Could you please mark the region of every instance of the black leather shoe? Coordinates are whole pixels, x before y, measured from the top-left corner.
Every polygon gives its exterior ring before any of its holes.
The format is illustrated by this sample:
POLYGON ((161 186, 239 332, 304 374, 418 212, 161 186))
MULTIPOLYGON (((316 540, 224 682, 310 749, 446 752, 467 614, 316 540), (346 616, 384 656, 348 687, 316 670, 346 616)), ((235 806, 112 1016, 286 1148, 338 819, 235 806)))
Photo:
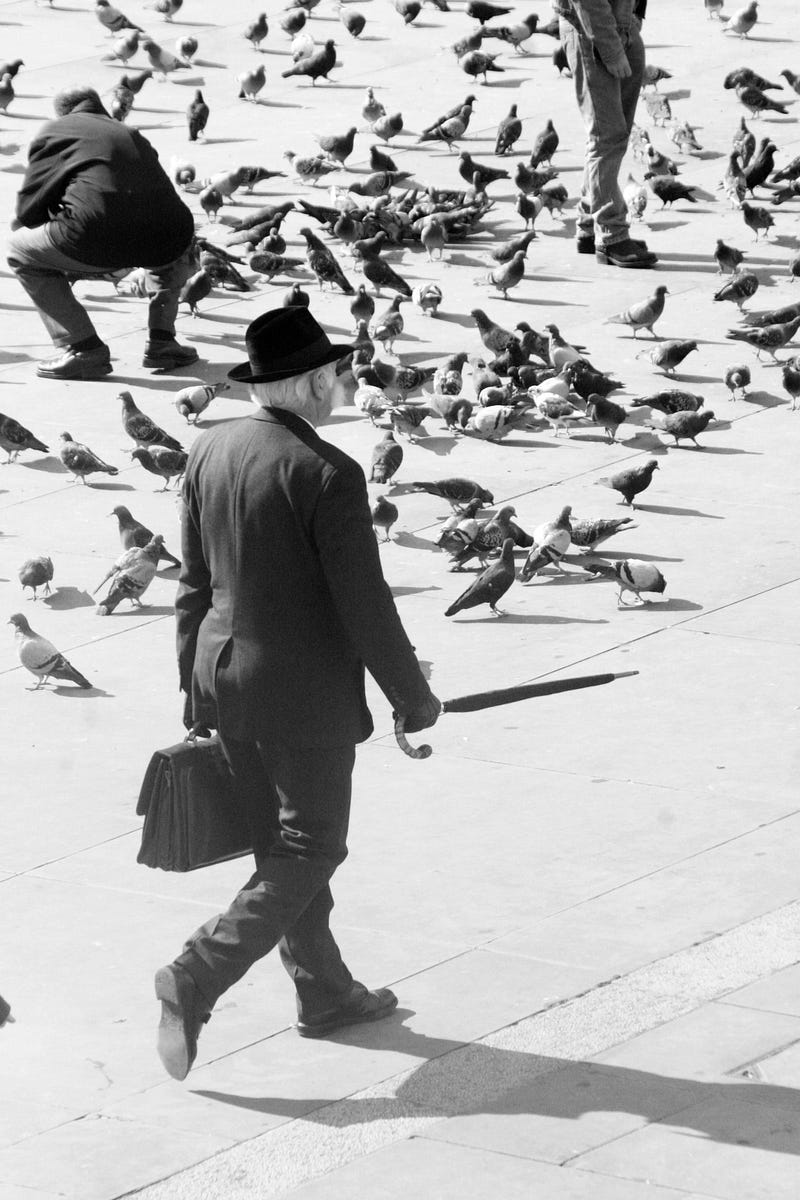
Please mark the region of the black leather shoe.
POLYGON ((210 1019, 210 1008, 188 972, 176 963, 159 969, 155 976, 155 992, 162 1005, 158 1036, 158 1053, 163 1065, 170 1076, 178 1081, 186 1078, 196 1058, 198 1037, 203 1024, 210 1019))
POLYGON ((658 261, 657 256, 646 248, 645 244, 629 239, 625 239, 606 246, 602 246, 597 249, 595 256, 598 262, 625 268, 645 269, 654 267, 658 261))
POLYGON ((37 377, 44 378, 66 380, 76 379, 81 380, 96 380, 112 372, 109 348, 102 345, 94 349, 78 351, 68 348, 54 358, 40 362, 36 369, 37 377))
MULTIPOLYGON (((576 249, 578 254, 588 255, 596 253, 596 242, 593 234, 579 234, 576 240, 576 249)), ((641 247, 645 251, 647 250, 646 243, 642 240, 632 239, 631 237, 630 242, 635 246, 641 247)))
POLYGON ((181 345, 175 339, 168 341, 148 341, 142 363, 144 367, 152 369, 169 370, 190 365, 198 361, 199 355, 194 348, 181 345))
POLYGON ((313 1017, 299 1019, 296 1027, 299 1036, 309 1038, 318 1038, 323 1037, 343 1027, 380 1020, 389 1015, 397 1006, 398 1001, 396 995, 389 989, 383 988, 372 991, 362 990, 363 985, 354 984, 353 998, 335 1009, 328 1010, 313 1017))

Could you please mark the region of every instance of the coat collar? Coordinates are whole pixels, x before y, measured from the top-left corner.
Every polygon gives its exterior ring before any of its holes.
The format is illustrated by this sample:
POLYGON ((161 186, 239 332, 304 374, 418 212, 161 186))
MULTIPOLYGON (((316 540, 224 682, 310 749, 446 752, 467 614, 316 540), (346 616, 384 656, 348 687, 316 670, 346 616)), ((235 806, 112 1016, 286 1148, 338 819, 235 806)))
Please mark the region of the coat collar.
POLYGON ((262 407, 250 415, 252 419, 285 426, 292 432, 301 437, 318 437, 317 431, 307 420, 288 410, 271 407, 262 407))

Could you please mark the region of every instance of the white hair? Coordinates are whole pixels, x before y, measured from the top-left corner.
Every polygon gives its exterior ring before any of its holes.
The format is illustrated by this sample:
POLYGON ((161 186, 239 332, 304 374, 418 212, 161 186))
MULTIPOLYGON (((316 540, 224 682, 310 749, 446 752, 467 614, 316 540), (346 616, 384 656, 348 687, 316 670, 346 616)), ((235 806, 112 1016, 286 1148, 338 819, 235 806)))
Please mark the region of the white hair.
POLYGON ((254 400, 264 408, 287 408, 300 413, 310 405, 315 406, 319 401, 327 398, 335 368, 335 363, 326 363, 321 367, 316 367, 311 371, 306 371, 301 375, 290 375, 288 379, 274 379, 267 383, 250 383, 250 394, 254 400))

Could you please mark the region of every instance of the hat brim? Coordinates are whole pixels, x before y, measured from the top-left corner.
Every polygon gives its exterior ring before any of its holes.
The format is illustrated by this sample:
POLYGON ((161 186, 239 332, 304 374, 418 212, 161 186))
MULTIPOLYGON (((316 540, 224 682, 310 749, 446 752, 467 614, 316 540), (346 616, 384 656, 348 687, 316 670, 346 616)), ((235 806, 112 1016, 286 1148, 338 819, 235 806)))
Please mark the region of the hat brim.
POLYGON ((227 378, 239 383, 255 383, 276 381, 302 374, 346 357, 354 352, 355 347, 350 344, 333 344, 323 355, 299 368, 295 367, 278 371, 253 373, 251 363, 248 361, 237 365, 228 372, 227 378))

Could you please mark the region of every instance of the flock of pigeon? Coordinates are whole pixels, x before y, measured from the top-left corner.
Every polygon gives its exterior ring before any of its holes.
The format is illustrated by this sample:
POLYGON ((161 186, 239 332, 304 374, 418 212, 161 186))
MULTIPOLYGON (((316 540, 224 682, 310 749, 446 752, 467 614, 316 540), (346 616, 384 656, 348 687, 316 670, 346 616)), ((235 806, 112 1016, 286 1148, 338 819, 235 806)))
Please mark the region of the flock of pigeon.
MULTIPOLYGON (((650 559, 603 559, 596 548, 632 525, 633 517, 599 510, 597 517, 576 519, 567 505, 527 531, 480 480, 455 475, 411 480, 407 464, 432 425, 451 439, 498 443, 513 433, 556 438, 589 428, 612 445, 621 426, 633 426, 632 447, 646 430, 697 448, 716 420, 703 397, 679 385, 683 362, 699 348, 696 339, 661 339, 656 329, 671 300, 664 269, 641 277, 641 299, 606 320, 636 338, 663 380, 647 395, 622 395, 624 384, 594 363, 592 350, 569 339, 551 319, 537 329, 515 313, 514 292, 530 279, 539 218, 566 222, 576 197, 559 176, 557 120, 545 117, 532 140, 515 103, 497 126, 493 154, 475 157, 463 147, 483 87, 515 66, 569 73, 556 21, 481 0, 427 0, 442 14, 466 15, 473 24, 445 51, 468 88, 460 102, 410 134, 403 114, 380 101, 376 81, 338 132, 316 133, 317 152, 282 151, 287 171, 243 164, 202 178, 189 152, 171 162, 172 178, 197 211, 196 269, 181 298, 200 321, 206 301, 228 291, 254 296, 253 316, 274 304, 313 306, 324 289, 336 295, 352 320, 356 401, 365 421, 383 427, 367 468, 376 536, 389 542, 407 490, 446 500, 454 511, 433 539, 455 572, 478 566, 478 573, 446 609, 445 617, 486 604, 493 613, 510 587, 572 568, 576 579, 608 578, 617 584, 619 607, 644 604, 665 592, 665 577, 650 559), (433 320, 448 311, 446 272, 452 253, 488 239, 489 248, 473 282, 482 304, 469 311, 477 353, 459 350, 422 367, 403 356, 404 303, 433 320), (423 169, 401 169, 410 146, 419 155, 447 156, 453 183, 445 188, 426 182, 423 169), (262 205, 237 208, 237 200, 268 180, 281 190, 262 205), (365 132, 370 140, 368 172, 351 170, 348 161, 365 132), (508 237, 496 233, 503 219, 517 227, 508 237), (407 485, 396 485, 405 458, 407 485)), ((766 113, 790 117, 800 91, 800 78, 787 69, 782 84, 761 76, 749 36, 760 20, 755 1, 725 17, 722 0, 704 0, 707 17, 723 24, 725 38, 737 37, 754 65, 733 69, 720 84, 737 98, 740 115, 730 146, 714 146, 724 164, 716 197, 689 184, 693 156, 702 154, 697 127, 681 116, 670 71, 649 62, 631 147, 633 165, 623 192, 634 222, 655 205, 730 204, 754 244, 796 218, 800 187, 800 156, 788 159, 778 141, 753 129, 766 113)), ((732 359, 718 386, 735 400, 748 393, 752 368, 765 353, 775 363, 793 410, 800 401, 800 358, 789 349, 800 329, 800 301, 764 311, 748 308, 764 279, 748 263, 748 251, 719 239, 707 251, 720 270, 713 300, 734 305, 742 322, 728 330, 732 359)), ((276 15, 256 14, 241 34, 259 55, 274 38, 291 53, 278 92, 315 86, 347 68, 346 39, 369 38, 370 14, 358 12, 358 0, 330 8, 344 28, 339 40, 318 33, 328 0, 293 0, 276 15)), ((110 92, 109 109, 117 120, 133 120, 138 96, 151 79, 190 70, 200 47, 196 36, 181 36, 168 50, 108 0, 96 0, 95 17, 113 39, 102 59, 126 69, 110 92), (134 74, 128 63, 142 53, 150 65, 134 74)), ((161 562, 180 567, 164 540, 120 505, 115 508, 122 551, 96 589, 106 591, 95 612, 109 616, 123 603, 140 604, 161 562)), ((180 481, 188 457, 183 444, 124 390, 117 395, 132 459, 168 487, 180 481)), ((51 678, 90 688, 91 684, 21 612, 14 614, 20 660, 41 685, 51 678)), ((659 458, 639 459, 598 481, 632 509, 652 482, 659 458)), ((60 435, 59 458, 77 482, 119 471, 66 430, 60 435)), ((23 453, 49 454, 46 442, 13 414, 0 414, 0 443, 11 464, 23 453)), ((226 383, 182 385, 171 397, 178 414, 193 428, 226 383)), ((49 592, 55 569, 49 554, 22 563, 18 581, 33 599, 49 592)), ((202 90, 196 89, 186 112, 188 146, 201 143, 214 114, 202 90)), ((268 78, 263 58, 230 84, 244 106, 258 103, 268 78)), ((0 110, 10 108, 22 60, 0 64, 0 110)), ((147 297, 141 271, 112 279, 120 296, 147 297)), ((423 12, 421 0, 391 0, 401 22, 412 27, 423 12)), ((184 0, 155 0, 152 6, 168 27, 184 0)), ((800 275, 800 254, 794 254, 786 282, 800 275)), ((262 153, 278 155, 273 133, 262 153)))

